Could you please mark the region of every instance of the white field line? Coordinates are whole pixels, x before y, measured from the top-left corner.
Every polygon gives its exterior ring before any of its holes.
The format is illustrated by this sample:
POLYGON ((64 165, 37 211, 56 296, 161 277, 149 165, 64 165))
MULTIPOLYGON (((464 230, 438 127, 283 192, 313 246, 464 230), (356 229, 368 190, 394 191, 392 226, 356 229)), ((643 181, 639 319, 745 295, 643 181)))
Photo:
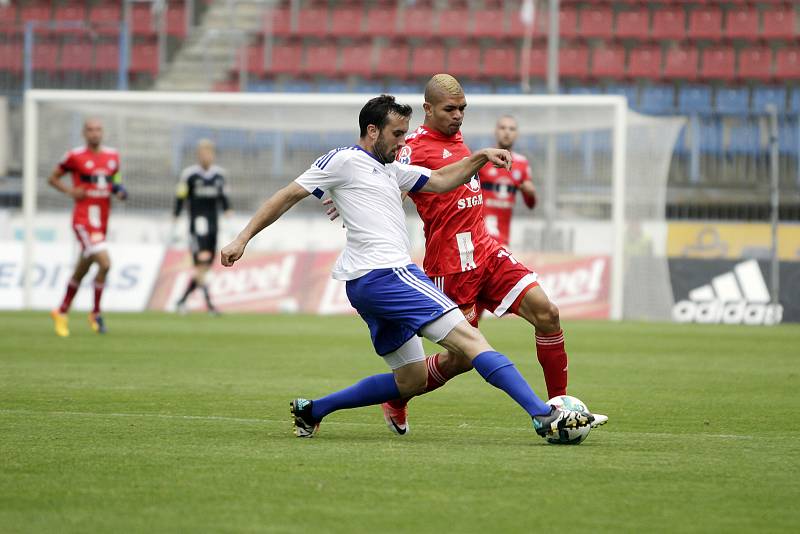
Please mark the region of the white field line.
MULTIPOLYGON (((42 411, 18 409, 0 409, 0 414, 66 417, 126 418, 134 418, 200 421, 217 421, 234 423, 257 424, 271 424, 288 425, 291 420, 289 416, 285 419, 242 418, 223 416, 203 416, 172 414, 142 413, 108 413, 73 411, 42 411)), ((471 428, 481 430, 495 430, 525 432, 530 432, 529 428, 518 428, 477 426, 464 423, 456 425, 437 425, 460 429, 471 428)), ((714 438, 734 440, 744 440, 759 439, 759 437, 750 435, 722 434, 701 434, 694 434, 695 437, 714 438)), ((622 432, 623 434, 657 438, 685 438, 686 434, 638 432, 622 432)), ((368 427, 377 426, 378 422, 373 423, 355 422, 325 421, 325 426, 345 426, 368 427)))

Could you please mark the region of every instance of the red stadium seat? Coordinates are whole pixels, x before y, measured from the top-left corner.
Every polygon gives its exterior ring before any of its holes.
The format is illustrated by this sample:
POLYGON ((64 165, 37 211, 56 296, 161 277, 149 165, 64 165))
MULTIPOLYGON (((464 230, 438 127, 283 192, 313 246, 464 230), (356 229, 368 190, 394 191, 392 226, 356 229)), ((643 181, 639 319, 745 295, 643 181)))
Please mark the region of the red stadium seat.
POLYGON ((547 74, 547 67, 548 63, 547 54, 547 49, 544 47, 536 47, 531 49, 529 61, 529 74, 534 77, 541 78, 545 78, 547 74))
POLYGON ((480 66, 480 50, 478 46, 459 46, 448 48, 446 63, 447 66, 445 71, 455 76, 462 76, 470 78, 475 78, 479 77, 481 71, 480 66))
POLYGON ((722 11, 718 8, 711 7, 694 10, 690 13, 688 34, 689 38, 699 40, 703 39, 712 40, 719 40, 722 36, 722 11))
POLYGON ((735 50, 731 47, 724 47, 714 46, 703 50, 702 55, 702 62, 701 77, 705 79, 714 80, 733 80, 735 77, 735 50))
POLYGON ((38 42, 34 44, 32 65, 34 70, 49 72, 51 73, 56 71, 58 67, 58 56, 59 48, 57 44, 46 42, 38 42))
POLYGON ((23 6, 20 13, 21 22, 36 21, 49 21, 51 18, 51 9, 49 3, 31 3, 23 6))
POLYGON ((685 14, 683 9, 664 9, 655 11, 653 18, 651 37, 657 40, 667 39, 678 40, 684 39, 686 34, 685 25, 685 14))
POLYGON ((94 61, 90 70, 96 72, 117 71, 119 67, 119 47, 117 43, 101 43, 96 46, 94 61))
POLYGON ((484 52, 481 74, 486 77, 496 77, 508 79, 518 78, 519 74, 518 61, 518 51, 516 47, 491 47, 484 52))
POLYGON ((649 11, 643 9, 634 11, 623 11, 618 13, 616 21, 616 36, 623 39, 627 38, 644 40, 648 38, 650 33, 649 16, 649 11))
POLYGON ((83 42, 76 42, 74 43, 66 43, 62 46, 61 55, 61 59, 58 66, 58 71, 77 71, 86 72, 91 69, 93 61, 92 56, 93 48, 91 43, 83 42))
POLYGON ((698 52, 696 48, 674 48, 667 51, 662 77, 666 79, 677 79, 694 80, 697 78, 698 52))
POLYGON ((403 19, 402 34, 411 37, 430 37, 434 31, 434 13, 432 9, 424 7, 418 8, 409 8, 405 10, 403 19))
MULTIPOLYGON (((265 65, 264 46, 261 44, 248 46, 246 50, 247 72, 261 78, 266 73, 265 65)), ((239 65, 236 65, 236 70, 238 70, 239 65)))
POLYGON ((80 4, 64 4, 56 7, 53 16, 53 20, 60 22, 83 22, 86 18, 86 10, 84 5, 80 4))
POLYGON ((726 18, 725 37, 732 39, 754 39, 758 37, 759 27, 759 20, 758 13, 755 9, 749 8, 743 8, 732 10, 727 12, 726 18))
POLYGON ((272 50, 272 55, 270 64, 267 69, 267 74, 298 74, 302 61, 302 45, 293 43, 284 45, 275 45, 272 50))
POLYGON ((363 16, 361 8, 342 8, 333 10, 331 24, 330 35, 337 37, 343 37, 347 36, 354 37, 360 35, 363 16))
POLYGON ((266 13, 264 20, 264 31, 265 35, 272 35, 278 37, 288 37, 292 35, 291 20, 291 11, 287 8, 281 8, 279 9, 274 9, 266 13))
MULTIPOLYGON (((145 4, 134 3, 131 8, 131 29, 132 35, 154 35, 155 33, 154 20, 150 4, 143 5, 145 4)), ((149 68, 148 70, 141 72, 149 72, 149 68)))
POLYGON ((800 51, 794 47, 787 47, 777 51, 776 55, 775 78, 779 80, 800 80, 800 51))
POLYGON ((132 47, 131 54, 131 59, 129 69, 131 73, 138 74, 146 74, 154 77, 159 73, 159 67, 158 46, 155 44, 141 44, 132 47))
POLYGON ((372 62, 372 44, 363 44, 347 47, 342 50, 341 71, 346 75, 357 75, 367 77, 371 76, 373 71, 372 62))
POLYGON ((579 37, 578 28, 578 15, 575 8, 566 7, 561 9, 559 16, 559 35, 568 38, 579 37))
POLYGON ((122 18, 120 6, 115 4, 98 4, 92 8, 89 14, 89 22, 96 27, 93 29, 100 35, 119 35, 119 24, 122 18))
POLYGON ((584 45, 575 47, 563 48, 559 50, 559 67, 560 75, 569 78, 584 78, 588 76, 589 70, 589 51, 584 45))
MULTIPOLYGON (((475 11, 474 24, 472 34, 476 37, 489 37, 499 39, 507 37, 505 26, 505 13, 502 9, 487 9, 475 11)), ((516 13, 513 16, 519 17, 516 13)))
POLYGON ((397 10, 393 8, 379 7, 374 7, 368 12, 364 29, 364 34, 370 36, 378 36, 391 37, 398 34, 397 21, 397 10))
POLYGON ((634 78, 660 79, 661 73, 662 54, 660 46, 652 46, 648 47, 636 47, 631 50, 628 65, 628 76, 634 78))
POLYGON ((594 8, 584 9, 581 13, 580 17, 581 27, 580 33, 582 37, 589 38, 594 38, 611 39, 613 36, 613 14, 610 7, 598 7, 594 8))
POLYGON ((411 76, 429 77, 436 73, 445 72, 445 56, 444 49, 436 44, 431 43, 415 48, 412 54, 411 67, 411 76))
POLYGON ((615 78, 617 79, 625 77, 625 49, 617 46, 603 48, 598 48, 593 51, 591 73, 593 78, 615 78))
POLYGON ((19 43, 10 42, 12 43, 4 43, 0 44, 0 70, 7 71, 17 74, 22 73, 23 63, 23 52, 22 45, 19 43))
POLYGON ((319 37, 323 37, 327 35, 328 31, 328 10, 324 8, 308 8, 299 10, 297 28, 295 34, 300 36, 319 37))
POLYGON ((793 38, 795 34, 795 11, 790 9, 784 10, 778 9, 776 10, 768 10, 763 12, 763 26, 761 36, 766 39, 779 39, 784 40, 793 38))
POLYGON ((766 47, 759 47, 740 50, 739 61, 738 78, 744 80, 751 79, 763 81, 769 81, 772 77, 772 53, 770 49, 766 47))
POLYGON ((461 9, 463 10, 451 11, 447 10, 440 12, 437 36, 448 37, 461 37, 467 35, 471 32, 472 18, 470 9, 461 9))
POLYGON ((311 46, 306 49, 306 58, 305 63, 301 70, 301 73, 331 77, 338 73, 337 65, 338 55, 338 48, 333 45, 322 45, 320 46, 311 46))
POLYGON ((183 5, 169 5, 167 12, 167 33, 172 36, 181 38, 185 37, 187 33, 186 18, 186 11, 183 5))
POLYGON ((11 4, 7 5, 0 5, 0 25, 6 26, 15 25, 17 22, 17 9, 15 5, 11 4))
POLYGON ((391 76, 401 78, 407 77, 409 72, 409 50, 406 44, 393 43, 379 50, 378 61, 375 66, 374 73, 379 76, 391 76))

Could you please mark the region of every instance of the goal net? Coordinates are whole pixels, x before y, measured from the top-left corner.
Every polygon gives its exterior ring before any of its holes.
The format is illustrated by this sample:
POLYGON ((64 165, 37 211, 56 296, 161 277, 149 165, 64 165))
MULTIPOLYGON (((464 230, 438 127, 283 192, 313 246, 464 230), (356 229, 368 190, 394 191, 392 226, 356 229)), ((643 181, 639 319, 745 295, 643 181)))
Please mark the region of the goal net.
MULTIPOLYGON (((28 91, 26 101, 24 216, 13 215, 5 240, 25 236, 13 244, 22 260, 12 307, 52 308, 78 252, 70 225, 71 200, 47 185, 47 177, 66 149, 83 144, 81 128, 85 118, 99 118, 105 126, 104 144, 119 148, 123 180, 131 196, 126 203, 114 203, 107 234, 112 253, 111 290, 103 299, 108 309, 168 309, 191 267, 186 254, 186 222, 180 221, 176 232, 171 215, 179 173, 194 161, 196 142, 210 138, 217 146, 217 163, 228 171, 229 196, 236 215, 221 226, 220 244, 237 232, 263 199, 303 172, 321 153, 358 141, 358 112, 370 95, 350 94, 227 94, 132 92, 28 91)), ((471 149, 494 145, 494 125, 501 114, 515 116, 521 133, 513 149, 530 160, 540 202, 532 212, 518 201, 512 224, 510 247, 515 257, 540 274, 542 285, 567 317, 668 319, 672 298, 665 254, 666 229, 664 218, 668 165, 683 119, 645 117, 629 110, 622 96, 548 96, 470 95, 462 133, 471 149)), ((224 309, 326 313, 349 310, 340 288, 328 279, 327 269, 344 241, 342 225, 328 221, 319 202, 310 196, 254 242, 240 270, 213 270, 209 284, 224 309)), ((421 260, 424 249, 423 229, 411 202, 405 202, 415 259, 421 260)), ((398 99, 413 106, 412 129, 421 124, 424 115, 421 95, 399 95, 398 99)))

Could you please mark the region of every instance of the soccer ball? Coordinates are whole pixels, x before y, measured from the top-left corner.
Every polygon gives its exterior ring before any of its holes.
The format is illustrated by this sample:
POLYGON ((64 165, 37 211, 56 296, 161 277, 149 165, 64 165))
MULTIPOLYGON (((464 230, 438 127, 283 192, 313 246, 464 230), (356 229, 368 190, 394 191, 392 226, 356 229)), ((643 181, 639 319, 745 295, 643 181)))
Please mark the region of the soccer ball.
MULTIPOLYGON (((547 442, 552 444, 573 445, 579 444, 587 438, 591 430, 591 425, 586 426, 573 429, 563 429, 557 434, 551 434, 546 437, 547 442)), ((554 397, 546 402, 548 405, 567 410, 581 411, 589 413, 588 407, 579 399, 575 397, 567 395, 554 397)))

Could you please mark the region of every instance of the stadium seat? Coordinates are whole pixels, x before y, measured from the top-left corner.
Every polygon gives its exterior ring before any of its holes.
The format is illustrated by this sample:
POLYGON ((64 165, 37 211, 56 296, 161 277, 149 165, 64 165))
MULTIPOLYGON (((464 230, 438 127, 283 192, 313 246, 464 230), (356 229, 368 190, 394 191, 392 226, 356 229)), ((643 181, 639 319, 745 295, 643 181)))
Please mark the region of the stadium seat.
POLYGON ((131 53, 130 67, 129 68, 130 72, 136 74, 146 74, 152 76, 156 76, 159 71, 159 63, 158 46, 155 44, 140 44, 132 48, 131 53))
POLYGON ((560 75, 567 78, 587 78, 589 71, 589 52, 587 47, 583 46, 577 46, 575 47, 563 48, 559 50, 559 65, 560 75))
POLYGON ((455 11, 443 11, 440 16, 438 25, 437 36, 446 37, 459 37, 470 34, 472 30, 472 13, 468 8, 455 11))
POLYGON ((368 13, 366 19, 366 23, 364 27, 364 34, 370 36, 376 36, 391 37, 398 34, 397 21, 397 12, 395 8, 380 7, 373 7, 368 13))
POLYGON ((800 87, 796 87, 791 91, 789 111, 793 113, 800 113, 800 87))
POLYGON ((403 16, 402 34, 409 37, 419 37, 424 38, 429 37, 433 34, 435 27, 435 13, 431 8, 425 7, 412 7, 406 9, 403 16))
POLYGON ((16 25, 17 21, 17 6, 13 4, 5 4, 0 6, 0 23, 4 28, 16 25))
POLYGON ((728 129, 728 139, 727 148, 729 152, 735 153, 746 153, 753 154, 763 150, 758 122, 753 121, 745 118, 742 123, 731 125, 728 129))
POLYGON ((634 39, 647 40, 650 34, 650 18, 649 11, 645 9, 631 11, 619 11, 616 18, 616 36, 621 39, 634 39))
POLYGON ((606 87, 606 94, 613 95, 620 95, 625 96, 630 107, 635 108, 638 106, 638 87, 635 85, 610 85, 606 87))
POLYGON ((795 47, 786 47, 788 48, 779 49, 776 54, 775 73, 775 78, 779 80, 796 80, 800 79, 800 53, 795 47))
POLYGON ((757 38, 759 30, 759 18, 758 11, 753 8, 738 8, 727 12, 726 17, 725 36, 730 39, 753 39, 757 38))
POLYGON ((446 70, 444 71, 456 76, 461 76, 469 78, 475 78, 479 77, 481 72, 480 49, 477 45, 458 45, 449 48, 446 55, 446 70))
POLYGON ((766 81, 772 78, 772 51, 766 47, 755 47, 757 48, 742 49, 739 54, 739 59, 738 78, 741 80, 755 80, 766 81))
POLYGON ((299 72, 302 61, 302 45, 295 43, 289 43, 282 45, 275 45, 272 50, 272 55, 266 72, 268 75, 281 74, 297 75, 299 72))
POLYGON ((7 71, 16 75, 21 73, 23 69, 23 53, 22 44, 18 42, 8 42, 4 43, 0 43, 0 71, 7 71))
POLYGON ((90 70, 93 72, 116 72, 119 68, 119 47, 117 43, 100 43, 95 48, 95 55, 93 64, 90 70))
POLYGON ((72 4, 64 4, 56 6, 53 15, 53 20, 57 22, 82 22, 86 20, 86 9, 84 5, 71 3, 72 4))
POLYGON ((696 113, 707 113, 712 111, 712 88, 707 85, 687 85, 680 88, 678 92, 678 109, 679 113, 689 114, 696 113))
POLYGON ((612 78, 619 79, 625 77, 625 48, 617 46, 612 46, 608 47, 598 48, 593 51, 591 73, 593 78, 612 78))
POLYGON ((122 18, 120 6, 113 4, 97 4, 91 10, 89 14, 89 21, 94 27, 94 31, 101 35, 119 35, 119 24, 122 18))
POLYGON ((634 78, 659 79, 661 75, 662 52, 660 46, 647 46, 643 47, 635 47, 631 49, 628 64, 628 69, 627 73, 629 77, 634 78))
POLYGON ((435 73, 441 72, 445 72, 445 53, 443 48, 439 44, 430 43, 416 48, 415 48, 412 54, 411 67, 410 75, 414 76, 427 77, 435 73))
MULTIPOLYGON (((510 12, 508 24, 508 32, 506 36, 512 38, 519 38, 525 35, 527 27, 522 21, 518 9, 510 12)), ((547 32, 543 30, 541 25, 535 22, 532 35, 541 37, 546 36, 547 32)))
POLYGON ((514 79, 519 76, 518 63, 518 51, 516 47, 489 47, 484 53, 481 72, 483 76, 490 77, 496 77, 508 79, 514 79))
POLYGON ((331 21, 330 35, 337 37, 355 37, 361 34, 361 30, 363 15, 361 8, 349 7, 333 10, 331 21))
MULTIPOLYGON (((505 11, 502 9, 487 9, 483 10, 475 10, 474 23, 472 31, 472 35, 476 37, 485 37, 499 39, 505 38, 510 35, 506 32, 505 23, 505 11)), ((518 18, 518 13, 511 15, 518 18)))
POLYGON ((787 95, 786 88, 777 86, 758 86, 753 89, 753 97, 752 108, 754 112, 764 112, 767 105, 772 104, 776 106, 778 112, 781 113, 786 110, 786 99, 787 95))
POLYGON ((666 39, 681 40, 685 38, 686 32, 685 27, 686 23, 684 9, 671 9, 663 9, 655 11, 653 15, 653 21, 651 33, 652 38, 658 40, 666 39))
POLYGON ((749 90, 745 87, 741 88, 725 87, 720 87, 716 93, 716 110, 720 113, 743 114, 749 112, 749 90))
POLYGON ((676 79, 695 80, 697 76, 698 52, 696 48, 673 48, 667 51, 662 78, 667 79, 676 79))
POLYGON ((529 74, 534 77, 541 78, 545 78, 547 74, 547 66, 548 62, 547 57, 547 49, 544 47, 535 47, 530 50, 529 67, 529 74))
POLYGON ((762 38, 768 39, 783 40, 793 39, 795 32, 795 12, 791 9, 771 9, 763 12, 763 24, 761 34, 762 38))
POLYGON ((61 53, 61 58, 57 69, 62 72, 71 71, 77 71, 85 73, 91 69, 93 61, 93 47, 91 43, 80 41, 78 42, 66 43, 62 46, 61 53))
POLYGON ((247 72, 258 77, 264 76, 266 71, 265 67, 264 46, 261 44, 255 44, 247 47, 246 52, 247 56, 246 61, 247 72))
POLYGON ((299 10, 295 35, 307 37, 325 37, 328 33, 328 9, 313 7, 299 10))
POLYGON ((691 11, 689 19, 688 38, 698 40, 709 40, 716 41, 722 38, 722 11, 717 7, 705 7, 707 8, 698 9, 691 11))
POLYGON ((577 9, 570 7, 562 7, 562 8, 559 14, 559 35, 566 38, 571 38, 580 37, 578 30, 578 18, 577 9))
POLYGON ((640 97, 639 109, 645 113, 660 114, 668 114, 674 112, 674 92, 672 86, 650 86, 642 89, 640 97))
POLYGON ((326 77, 332 77, 338 73, 337 65, 338 57, 338 47, 332 44, 325 45, 309 46, 306 49, 305 62, 299 71, 303 74, 328 76, 326 77))
POLYGON ((586 38, 613 39, 613 14, 610 7, 606 6, 600 7, 589 8, 582 10, 580 17, 580 36, 586 38))
POLYGON ((702 55, 702 62, 701 77, 705 79, 714 80, 733 80, 735 77, 735 50, 731 47, 722 47, 714 46, 703 50, 702 55))
POLYGON ((373 71, 372 62, 372 44, 359 44, 342 48, 341 69, 344 74, 357 75, 367 77, 371 76, 373 71))
POLYGON ((150 4, 133 3, 131 7, 131 33, 135 36, 151 36, 155 34, 154 20, 150 4))
POLYGON ((23 23, 30 21, 49 21, 51 18, 51 7, 49 3, 45 2, 38 2, 34 3, 27 3, 22 6, 20 13, 20 21, 23 23))
POLYGON ((59 45, 45 41, 43 42, 35 42, 33 50, 33 59, 32 66, 34 70, 52 73, 56 71, 58 67, 58 59, 59 45))
POLYGON ((166 30, 169 35, 180 38, 184 38, 187 33, 186 16, 186 12, 185 8, 182 4, 178 5, 174 5, 170 4, 167 11, 166 30))
POLYGON ((265 35, 272 35, 278 37, 288 37, 292 35, 291 12, 289 8, 279 8, 268 11, 264 18, 264 31, 265 35))
POLYGON ((782 154, 792 154, 796 159, 800 151, 800 122, 795 118, 782 119, 779 125, 779 152, 782 154))
POLYGON ((391 76, 401 78, 407 77, 409 72, 409 50, 407 45, 395 43, 386 46, 380 49, 378 55, 378 60, 375 66, 374 73, 379 76, 391 76))

